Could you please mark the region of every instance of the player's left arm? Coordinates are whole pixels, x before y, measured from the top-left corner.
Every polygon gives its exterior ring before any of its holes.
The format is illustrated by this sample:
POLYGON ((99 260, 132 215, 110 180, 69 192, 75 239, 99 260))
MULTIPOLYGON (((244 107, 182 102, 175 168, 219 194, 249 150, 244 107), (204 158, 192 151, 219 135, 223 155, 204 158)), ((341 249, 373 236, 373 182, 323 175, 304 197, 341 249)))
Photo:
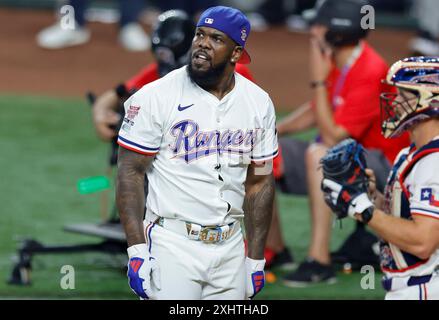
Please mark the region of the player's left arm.
POLYGON ((245 195, 243 203, 245 231, 246 231, 248 251, 245 263, 247 277, 246 278, 246 297, 251 299, 264 287, 265 281, 264 266, 265 268, 264 249, 271 222, 274 197, 273 159, 278 153, 278 142, 275 121, 275 113, 273 103, 267 94, 267 104, 261 107, 262 118, 261 127, 257 132, 253 146, 251 156, 251 162, 248 168, 245 183, 245 195))
MULTIPOLYGON (((257 174, 261 166, 254 163, 248 166, 247 178, 245 184, 246 195, 245 195, 243 208, 245 214, 244 219, 246 234, 248 245, 248 257, 255 260, 260 260, 264 259, 264 249, 271 221, 274 196, 274 180, 270 170, 270 174, 257 174)), ((267 166, 271 165, 271 160, 270 163, 266 163, 267 166)))
MULTIPOLYGON (((265 275, 264 270, 265 264, 264 253, 264 249, 269 230, 272 217, 272 211, 274 196, 274 179, 272 174, 272 170, 267 170, 267 167, 260 168, 259 164, 253 163, 248 167, 247 178, 245 184, 245 189, 246 193, 243 206, 244 214, 244 219, 248 249, 247 256, 245 260, 246 276, 246 298, 252 299, 257 293, 261 291, 265 283, 265 275)), ((269 166, 270 169, 272 165, 272 161, 268 160, 265 164, 269 166)))
POLYGON ((248 167, 245 185, 245 196, 243 205, 245 226, 248 244, 248 258, 258 260, 264 260, 264 248, 270 225, 272 214, 272 209, 274 197, 274 181, 272 167, 273 169, 273 159, 278 153, 278 140, 276 128, 276 119, 274 106, 268 94, 266 97, 266 104, 260 108, 261 116, 262 114, 260 127, 255 138, 251 156, 251 162, 248 167))

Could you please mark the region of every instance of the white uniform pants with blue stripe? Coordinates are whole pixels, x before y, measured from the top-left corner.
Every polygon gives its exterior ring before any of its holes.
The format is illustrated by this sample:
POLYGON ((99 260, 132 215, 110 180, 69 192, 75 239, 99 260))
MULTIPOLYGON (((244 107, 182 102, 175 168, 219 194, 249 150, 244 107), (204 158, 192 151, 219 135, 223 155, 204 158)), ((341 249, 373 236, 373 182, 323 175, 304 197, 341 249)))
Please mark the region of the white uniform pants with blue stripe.
POLYGON ((220 243, 210 244, 192 240, 185 236, 166 229, 156 224, 145 224, 145 234, 150 253, 155 258, 160 270, 161 291, 152 286, 153 294, 157 299, 176 300, 241 300, 245 299, 245 251, 242 232, 236 232, 228 239, 220 243))
POLYGON ((393 291, 388 292, 385 297, 385 300, 439 300, 439 275, 435 274, 429 282, 422 284, 418 285, 410 286, 400 289, 393 291))

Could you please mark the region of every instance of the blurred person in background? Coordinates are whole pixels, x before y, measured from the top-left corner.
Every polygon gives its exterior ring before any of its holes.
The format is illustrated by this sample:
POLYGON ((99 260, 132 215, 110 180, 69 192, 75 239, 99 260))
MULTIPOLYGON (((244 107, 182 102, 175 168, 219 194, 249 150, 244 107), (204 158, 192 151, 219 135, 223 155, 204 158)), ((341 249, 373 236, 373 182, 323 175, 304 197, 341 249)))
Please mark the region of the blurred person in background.
POLYGON ((296 32, 304 32, 308 30, 308 22, 302 17, 302 13, 306 10, 314 7, 316 0, 263 0, 254 11, 248 14, 252 27, 256 31, 266 31, 270 25, 281 25, 285 23, 289 31, 296 32))
POLYGON ((435 0, 413 0, 412 13, 417 20, 418 26, 418 35, 410 42, 410 48, 413 53, 417 54, 430 56, 439 55, 439 45, 438 41, 439 37, 439 1, 435 0))
MULTIPOLYGON (((365 40, 368 30, 360 27, 362 16, 360 8, 369 3, 364 0, 327 0, 317 4, 314 13, 314 18, 310 20, 311 29, 310 50, 310 74, 313 99, 297 109, 278 123, 277 128, 279 136, 280 154, 274 168, 278 187, 282 192, 309 196, 311 224, 311 237, 307 257, 294 272, 287 274, 284 279, 285 284, 292 287, 303 287, 316 282, 334 283, 337 278, 332 263, 329 249, 332 219, 330 209, 324 201, 320 187, 321 179, 320 160, 328 148, 348 137, 355 139, 367 149, 367 164, 377 173, 378 189, 383 190, 391 163, 399 150, 409 144, 407 136, 390 141, 381 136, 379 96, 387 88, 380 81, 385 78, 388 68, 387 64, 365 40), (312 127, 317 127, 319 134, 313 143, 304 142, 285 136, 306 130, 312 127)), ((363 225, 358 224, 356 230, 348 239, 354 252, 362 254, 372 252, 372 246, 369 241, 364 248, 364 240, 370 233, 365 230, 363 225)), ((283 243, 280 225, 274 218, 266 246, 281 250, 283 243)), ((372 253, 374 259, 378 261, 378 256, 372 253)), ((273 215, 278 216, 276 210, 273 215)))
MULTIPOLYGON (((53 25, 44 29, 38 33, 36 39, 39 46, 46 49, 60 49, 68 47, 75 46, 87 43, 90 39, 91 34, 86 25, 85 14, 89 1, 87 0, 71 0, 66 3, 73 7, 75 20, 75 27, 71 29, 62 28, 60 20, 53 25)), ((141 26, 138 21, 139 14, 144 6, 144 0, 119 0, 120 8, 120 17, 119 42, 124 48, 130 51, 145 51, 150 49, 150 39, 141 26)))
POLYGON ((146 66, 131 78, 126 81, 115 86, 115 88, 108 90, 98 97, 93 107, 93 121, 98 136, 105 141, 109 141, 115 137, 117 133, 117 126, 121 120, 121 116, 119 112, 122 108, 122 104, 127 98, 146 84, 156 80, 173 70, 178 68, 186 64, 188 57, 188 51, 192 42, 195 30, 195 25, 193 21, 185 12, 178 10, 171 10, 163 13, 158 17, 157 22, 152 34, 152 50, 155 61, 146 66))
POLYGON ((209 7, 217 6, 220 1, 216 0, 167 0, 163 1, 157 1, 160 8, 165 11, 173 9, 178 9, 186 12, 190 16, 197 20, 199 14, 209 7))

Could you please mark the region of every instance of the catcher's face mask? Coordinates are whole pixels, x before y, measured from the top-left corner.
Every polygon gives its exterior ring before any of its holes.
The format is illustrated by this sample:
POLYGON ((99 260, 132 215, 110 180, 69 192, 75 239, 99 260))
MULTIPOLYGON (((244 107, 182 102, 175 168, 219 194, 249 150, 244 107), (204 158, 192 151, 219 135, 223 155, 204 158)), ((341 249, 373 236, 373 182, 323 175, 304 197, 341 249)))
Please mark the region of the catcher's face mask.
POLYGON ((380 98, 381 106, 381 120, 383 133, 386 138, 399 136, 404 131, 413 124, 413 121, 404 121, 415 112, 419 103, 419 96, 416 92, 402 89, 399 89, 399 93, 383 93, 380 98))
POLYGON ((434 116, 439 115, 439 58, 429 57, 414 57, 401 60, 395 63, 390 69, 384 82, 397 88, 400 93, 385 93, 381 95, 381 115, 382 133, 386 138, 399 136, 403 132, 419 122, 434 116))

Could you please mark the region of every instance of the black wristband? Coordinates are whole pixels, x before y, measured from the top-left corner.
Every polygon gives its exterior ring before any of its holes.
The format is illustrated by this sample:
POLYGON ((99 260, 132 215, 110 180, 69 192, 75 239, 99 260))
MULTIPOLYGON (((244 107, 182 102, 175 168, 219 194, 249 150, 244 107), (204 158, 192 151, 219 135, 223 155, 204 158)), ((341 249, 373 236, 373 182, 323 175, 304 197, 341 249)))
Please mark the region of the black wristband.
POLYGON ((370 206, 362 212, 361 213, 361 219, 364 224, 368 224, 370 220, 371 220, 373 216, 374 208, 373 206, 370 206))
POLYGON ((310 87, 313 89, 321 86, 326 87, 327 85, 326 81, 314 81, 310 82, 310 87))

